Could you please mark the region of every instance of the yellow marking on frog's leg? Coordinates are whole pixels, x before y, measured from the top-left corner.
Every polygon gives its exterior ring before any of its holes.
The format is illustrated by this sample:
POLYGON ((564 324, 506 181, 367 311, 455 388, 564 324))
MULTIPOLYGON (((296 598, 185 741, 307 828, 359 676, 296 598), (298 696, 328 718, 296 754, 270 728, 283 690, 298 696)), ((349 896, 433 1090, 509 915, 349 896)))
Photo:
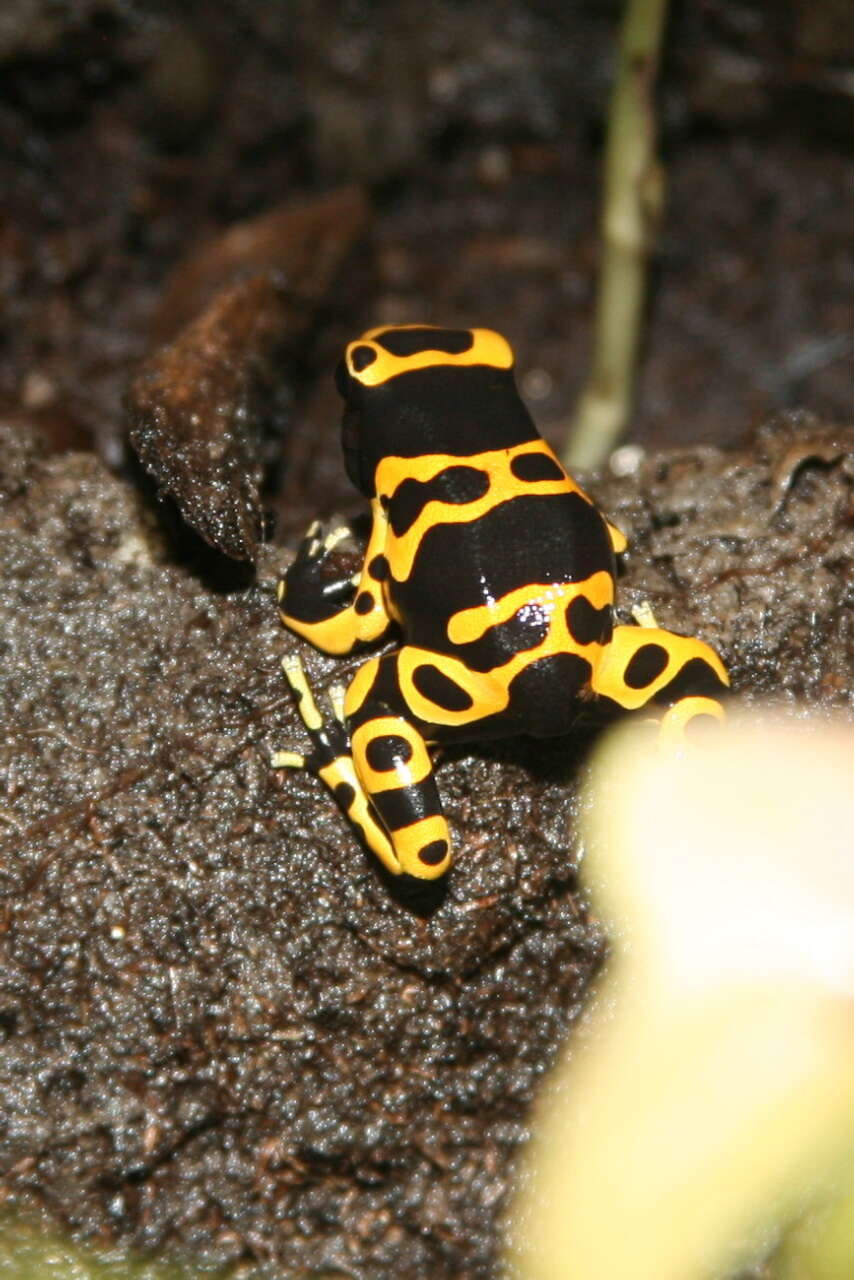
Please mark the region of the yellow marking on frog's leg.
POLYGON ((725 711, 720 702, 713 698, 702 696, 688 696, 682 698, 666 710, 659 723, 659 746, 666 751, 678 750, 684 745, 687 726, 701 718, 711 719, 720 723, 726 719, 725 711))
POLYGON ((429 723, 451 728, 472 724, 506 709, 509 702, 508 686, 514 674, 530 661, 532 651, 517 655, 502 667, 485 673, 470 670, 461 659, 408 645, 402 647, 396 655, 399 686, 404 703, 414 716, 429 723))
POLYGON ((376 568, 384 551, 387 533, 387 515, 376 498, 371 504, 372 527, 363 565, 356 584, 356 591, 351 603, 341 608, 332 607, 327 617, 316 617, 316 604, 323 601, 323 582, 309 579, 309 591, 304 580, 337 544, 350 534, 350 529, 343 526, 334 530, 323 539, 319 535, 319 528, 306 536, 313 541, 307 549, 300 551, 277 588, 281 619, 285 626, 325 652, 338 655, 349 653, 357 644, 379 640, 391 622, 385 605, 383 581, 376 568), (301 609, 294 601, 309 595, 305 610, 308 618, 298 616, 301 609), (295 581, 290 591, 288 578, 293 575, 295 581))
POLYGON ((406 827, 392 833, 395 850, 402 871, 419 879, 434 880, 447 873, 452 863, 450 836, 447 822, 442 813, 414 821, 406 827))
POLYGON ((611 642, 602 653, 591 678, 591 691, 608 698, 628 710, 646 709, 659 724, 660 744, 665 748, 682 742, 686 725, 697 716, 709 716, 721 721, 726 716, 720 700, 730 684, 729 677, 718 655, 712 648, 696 638, 681 636, 658 627, 620 626, 615 628, 611 642))
POLYGON ((337 718, 328 727, 324 722, 315 700, 299 655, 287 655, 282 662, 283 670, 295 695, 299 712, 314 743, 314 749, 308 757, 288 750, 274 753, 272 763, 275 768, 303 768, 317 775, 332 794, 348 820, 367 845, 393 874, 400 874, 402 869, 391 842, 371 806, 369 798, 356 773, 339 712, 343 712, 343 688, 335 684, 328 691, 337 718))
POLYGON ((319 731, 323 726, 323 720, 316 703, 300 657, 296 654, 288 654, 282 660, 282 669, 295 696, 299 713, 309 731, 319 731))
POLYGON ((421 879, 436 879, 449 869, 452 859, 450 838, 427 744, 401 689, 398 667, 400 654, 389 654, 369 660, 357 673, 344 698, 347 722, 352 726, 351 749, 356 774, 391 843, 400 871, 421 879))
POLYGON ((365 721, 354 730, 351 741, 353 758, 361 761, 358 770, 360 778, 372 797, 382 791, 417 785, 432 773, 432 764, 424 738, 415 726, 399 715, 376 715, 365 721))
POLYGON ((652 607, 647 601, 643 601, 642 603, 632 606, 631 613, 637 625, 642 628, 653 629, 658 627, 652 607))
MULTIPOLYGON (((609 697, 628 710, 634 710, 659 697, 677 677, 688 669, 685 678, 688 685, 705 683, 723 692, 729 684, 729 677, 719 657, 711 647, 694 638, 682 636, 660 628, 617 626, 614 630, 610 644, 604 649, 594 670, 591 685, 594 692, 609 697)), ((686 687, 681 697, 698 691, 686 687)))
POLYGON ((373 811, 370 800, 356 772, 353 759, 350 755, 341 755, 318 769, 318 775, 333 795, 348 821, 391 874, 400 875, 403 870, 390 839, 373 811))
POLYGON ((628 542, 626 537, 620 529, 605 518, 605 523, 613 551, 615 555, 621 555, 627 550, 628 542))
POLYGON ((344 712, 344 705, 345 687, 339 683, 335 683, 330 685, 327 691, 333 714, 338 722, 343 724, 345 719, 344 712))

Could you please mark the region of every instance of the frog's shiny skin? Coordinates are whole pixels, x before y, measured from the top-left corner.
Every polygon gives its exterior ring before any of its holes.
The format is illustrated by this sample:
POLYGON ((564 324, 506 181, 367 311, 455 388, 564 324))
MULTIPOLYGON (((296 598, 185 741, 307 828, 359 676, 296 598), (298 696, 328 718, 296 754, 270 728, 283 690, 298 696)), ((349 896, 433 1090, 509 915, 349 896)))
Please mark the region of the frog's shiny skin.
POLYGON ((428 749, 432 744, 518 734, 553 736, 570 731, 582 701, 597 700, 631 710, 644 707, 659 720, 662 739, 680 738, 687 723, 701 715, 723 718, 720 698, 730 681, 718 655, 703 642, 650 626, 614 626, 615 555, 626 547, 622 533, 610 525, 539 435, 514 386, 512 351, 503 337, 489 330, 400 326, 374 328, 347 346, 336 380, 346 403, 341 440, 349 476, 371 502, 372 530, 358 582, 330 579, 328 557, 335 540, 310 532, 278 587, 284 625, 328 653, 345 654, 361 643, 378 641, 394 623, 402 640, 395 651, 365 660, 345 692, 342 723, 323 724, 306 691, 303 712, 316 746, 306 764, 323 778, 362 837, 391 872, 429 879, 444 875, 451 863, 450 841, 428 749))

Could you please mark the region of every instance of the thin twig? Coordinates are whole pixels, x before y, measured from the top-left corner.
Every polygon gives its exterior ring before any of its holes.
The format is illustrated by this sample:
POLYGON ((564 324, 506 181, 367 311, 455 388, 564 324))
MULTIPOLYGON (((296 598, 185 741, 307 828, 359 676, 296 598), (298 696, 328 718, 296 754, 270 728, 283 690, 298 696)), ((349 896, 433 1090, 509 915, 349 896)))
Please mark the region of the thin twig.
POLYGON ((593 467, 603 462, 624 430, 631 407, 633 382, 646 287, 646 259, 659 222, 663 197, 663 175, 654 155, 655 131, 653 92, 668 0, 627 0, 619 54, 619 62, 609 116, 603 209, 603 257, 600 271, 592 369, 580 399, 563 456, 569 467, 593 467))

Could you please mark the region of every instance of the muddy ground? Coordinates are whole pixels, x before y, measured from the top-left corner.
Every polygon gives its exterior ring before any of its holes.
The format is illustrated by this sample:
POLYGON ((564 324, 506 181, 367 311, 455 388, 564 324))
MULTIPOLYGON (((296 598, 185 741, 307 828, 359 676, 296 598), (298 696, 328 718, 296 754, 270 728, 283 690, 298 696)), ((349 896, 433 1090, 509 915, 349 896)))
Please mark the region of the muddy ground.
MULTIPOLYGON (((14 0, 0 15, 0 646, 4 662, 0 820, 0 1185, 8 1205, 30 1209, 90 1240, 193 1254, 218 1267, 357 1276, 495 1276, 501 1214, 536 1085, 580 1009, 606 941, 578 891, 575 828, 583 763, 600 727, 585 721, 570 740, 476 745, 446 755, 438 772, 459 855, 444 898, 425 905, 401 900, 312 778, 270 770, 270 750, 304 741, 277 666, 288 641, 275 621, 274 582, 312 516, 359 510, 340 462, 332 370, 341 343, 373 321, 484 322, 509 334, 531 411, 556 441, 587 367, 595 266, 597 178, 618 5, 581 5, 148 4, 14 0)), ((683 6, 672 28, 661 111, 669 186, 632 435, 648 452, 633 474, 590 477, 592 491, 630 537, 619 607, 649 600, 662 624, 703 636, 726 656, 738 698, 829 710, 848 705, 849 676, 854 280, 851 61, 836 4, 792 3, 769 16, 758 3, 683 6)), ((320 688, 356 667, 302 650, 320 688)))

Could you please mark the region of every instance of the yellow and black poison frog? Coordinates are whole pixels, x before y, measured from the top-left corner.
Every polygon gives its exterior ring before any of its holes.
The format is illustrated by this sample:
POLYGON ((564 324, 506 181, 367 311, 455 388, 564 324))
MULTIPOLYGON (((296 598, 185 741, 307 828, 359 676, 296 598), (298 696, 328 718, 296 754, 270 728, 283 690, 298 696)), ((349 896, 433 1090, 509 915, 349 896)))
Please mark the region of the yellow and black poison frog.
POLYGON ((570 731, 582 700, 654 712, 664 741, 680 738, 689 719, 723 716, 720 698, 730 680, 719 657, 707 644, 649 625, 613 625, 615 557, 626 545, 539 435, 515 387, 512 350, 495 331, 414 326, 375 327, 347 346, 336 380, 345 403, 342 438, 347 473, 371 504, 372 529, 361 572, 356 579, 331 575, 330 551, 350 530, 338 529, 326 536, 314 524, 277 587, 284 625, 329 654, 343 654, 397 626, 402 640, 397 650, 365 660, 346 690, 331 693, 335 717, 326 722, 316 707, 298 658, 283 663, 314 745, 309 757, 280 751, 273 764, 308 767, 328 785, 354 827, 390 872, 431 880, 448 872, 452 848, 428 748, 434 744, 519 734, 548 737, 570 731))

